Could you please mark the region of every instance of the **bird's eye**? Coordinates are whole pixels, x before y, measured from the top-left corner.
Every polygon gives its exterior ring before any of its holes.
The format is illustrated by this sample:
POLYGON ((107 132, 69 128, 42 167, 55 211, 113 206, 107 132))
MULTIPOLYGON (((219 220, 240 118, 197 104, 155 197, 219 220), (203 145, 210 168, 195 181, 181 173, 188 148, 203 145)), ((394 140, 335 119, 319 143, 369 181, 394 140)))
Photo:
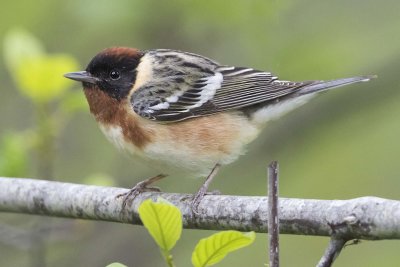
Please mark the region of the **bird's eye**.
POLYGON ((120 74, 119 71, 115 70, 112 70, 109 75, 112 80, 118 80, 120 78, 120 74))

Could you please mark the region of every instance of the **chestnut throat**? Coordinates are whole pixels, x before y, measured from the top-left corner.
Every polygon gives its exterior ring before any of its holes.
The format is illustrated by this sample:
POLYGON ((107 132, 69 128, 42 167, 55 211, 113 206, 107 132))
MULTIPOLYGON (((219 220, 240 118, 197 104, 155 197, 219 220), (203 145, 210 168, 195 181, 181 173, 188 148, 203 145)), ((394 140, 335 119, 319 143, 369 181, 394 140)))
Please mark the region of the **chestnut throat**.
POLYGON ((121 100, 117 100, 95 86, 93 87, 84 87, 84 92, 90 108, 90 112, 95 116, 97 122, 101 124, 105 127, 121 127, 125 141, 129 142, 139 148, 142 148, 151 141, 152 133, 148 130, 143 129, 139 124, 138 119, 134 115, 129 113, 126 109, 127 104, 125 99, 121 100))

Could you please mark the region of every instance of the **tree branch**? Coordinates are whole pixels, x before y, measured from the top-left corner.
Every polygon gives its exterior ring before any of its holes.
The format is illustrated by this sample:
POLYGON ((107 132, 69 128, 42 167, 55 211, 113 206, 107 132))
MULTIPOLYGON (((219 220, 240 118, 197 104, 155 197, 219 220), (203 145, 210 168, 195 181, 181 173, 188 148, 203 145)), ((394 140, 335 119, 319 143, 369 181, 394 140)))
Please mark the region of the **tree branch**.
MULTIPOLYGON (((267 197, 257 197, 214 195, 206 195, 199 206, 200 216, 192 216, 190 207, 191 195, 183 194, 158 193, 148 192, 140 194, 130 206, 122 210, 122 199, 116 199, 117 194, 126 193, 127 189, 108 187, 92 186, 48 181, 16 178, 0 178, 0 211, 85 219, 111 221, 125 223, 140 224, 137 208, 144 199, 162 197, 179 207, 183 214, 183 223, 185 228, 214 230, 231 229, 246 231, 267 232, 267 197)), ((340 239, 366 239, 370 240, 385 239, 400 239, 400 201, 391 200, 374 197, 363 197, 349 200, 322 200, 279 198, 280 233, 287 234, 330 236, 334 235, 340 239)))

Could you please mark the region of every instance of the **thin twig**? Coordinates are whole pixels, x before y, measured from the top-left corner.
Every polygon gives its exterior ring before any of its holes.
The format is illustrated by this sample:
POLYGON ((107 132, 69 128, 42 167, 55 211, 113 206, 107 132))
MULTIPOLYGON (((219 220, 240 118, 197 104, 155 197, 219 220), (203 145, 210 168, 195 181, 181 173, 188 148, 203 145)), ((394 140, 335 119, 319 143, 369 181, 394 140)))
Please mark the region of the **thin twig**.
POLYGON ((279 167, 277 162, 273 160, 268 167, 268 228, 269 250, 269 267, 279 267, 279 225, 278 196, 278 186, 279 182, 278 169, 279 167))
POLYGON ((333 236, 330 240, 329 244, 318 264, 317 267, 328 267, 332 266, 333 263, 337 257, 340 253, 346 242, 347 241, 343 239, 339 239, 333 236))

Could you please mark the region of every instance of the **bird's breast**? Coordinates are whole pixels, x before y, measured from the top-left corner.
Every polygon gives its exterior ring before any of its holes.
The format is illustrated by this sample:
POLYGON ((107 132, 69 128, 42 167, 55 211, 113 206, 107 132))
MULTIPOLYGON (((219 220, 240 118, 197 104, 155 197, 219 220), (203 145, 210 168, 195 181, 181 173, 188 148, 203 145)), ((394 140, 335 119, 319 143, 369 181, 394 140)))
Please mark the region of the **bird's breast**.
POLYGON ((122 147, 124 142, 129 143, 135 147, 141 149, 151 142, 153 134, 151 130, 142 128, 140 123, 138 121, 140 118, 131 110, 130 105, 126 100, 119 101, 109 96, 98 88, 85 88, 84 92, 88 101, 91 113, 95 116, 96 120, 99 124, 101 129, 110 140, 119 147, 122 147))
POLYGON ((233 162, 240 155, 244 153, 244 146, 257 136, 259 129, 241 114, 228 112, 171 123, 161 123, 142 118, 131 109, 129 103, 114 100, 99 90, 84 90, 91 110, 98 122, 102 131, 111 143, 121 150, 127 151, 129 154, 138 155, 152 162, 159 162, 171 167, 181 169, 198 174, 206 175, 216 163, 225 164, 233 162))

